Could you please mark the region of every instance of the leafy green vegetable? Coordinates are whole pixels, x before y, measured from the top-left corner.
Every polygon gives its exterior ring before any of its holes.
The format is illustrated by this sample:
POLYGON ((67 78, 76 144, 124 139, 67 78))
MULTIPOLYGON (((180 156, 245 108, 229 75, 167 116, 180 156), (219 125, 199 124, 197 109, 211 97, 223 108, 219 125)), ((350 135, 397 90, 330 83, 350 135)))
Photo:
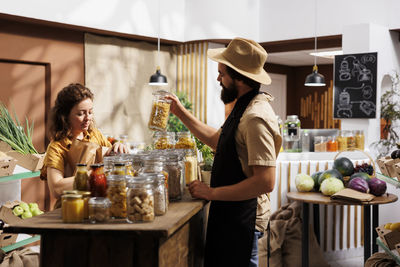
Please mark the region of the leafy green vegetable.
POLYGON ((30 126, 27 117, 25 120, 25 129, 21 124, 14 110, 14 115, 15 121, 12 117, 3 103, 0 103, 0 140, 3 141, 9 145, 15 150, 23 154, 38 154, 32 143, 33 128, 34 124, 30 126))

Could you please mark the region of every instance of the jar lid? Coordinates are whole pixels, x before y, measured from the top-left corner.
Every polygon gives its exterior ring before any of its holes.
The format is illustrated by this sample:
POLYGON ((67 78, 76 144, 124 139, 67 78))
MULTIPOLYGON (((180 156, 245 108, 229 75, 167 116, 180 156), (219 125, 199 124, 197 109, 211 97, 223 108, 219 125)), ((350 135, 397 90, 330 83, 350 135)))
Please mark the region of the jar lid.
POLYGON ((79 194, 83 196, 84 197, 86 197, 91 196, 91 192, 89 191, 77 191, 77 194, 79 194))
POLYGON ((82 195, 80 194, 65 194, 67 195, 63 195, 62 198, 65 199, 81 199, 82 197, 82 195))
POLYGON ((298 116, 296 115, 287 115, 287 120, 297 120, 298 118, 298 116))
POLYGON ((132 178, 131 176, 127 181, 127 186, 129 187, 133 187, 140 184, 145 185, 149 185, 153 183, 154 181, 155 180, 147 175, 139 174, 139 175, 132 178))
POLYGON ((161 155, 154 154, 152 155, 145 156, 143 160, 146 162, 157 162, 161 163, 165 161, 165 157, 161 155))
POLYGON ((191 133, 189 131, 185 131, 183 132, 177 132, 177 135, 180 136, 191 136, 191 133))
POLYGON ((152 182, 164 182, 165 180, 165 176, 163 174, 159 173, 143 173, 142 175, 147 177, 148 178, 152 179, 152 182))
POLYGON ((106 179, 108 180, 106 181, 125 181, 127 177, 126 175, 118 175, 112 174, 114 175, 108 175, 106 179))
POLYGON ((64 190, 63 193, 63 195, 72 194, 76 194, 79 192, 76 190, 64 190))
POLYGON ((114 162, 113 165, 119 167, 124 167, 125 165, 125 163, 123 162, 114 162))
POLYGON ((88 204, 92 206, 99 206, 110 207, 111 205, 111 203, 109 199, 104 197, 93 197, 89 199, 88 204))
POLYGON ((79 167, 85 167, 88 165, 84 163, 77 163, 76 166, 79 167))
POLYGON ((97 168, 102 167, 105 165, 102 163, 94 163, 96 164, 91 164, 90 167, 93 168, 97 168))

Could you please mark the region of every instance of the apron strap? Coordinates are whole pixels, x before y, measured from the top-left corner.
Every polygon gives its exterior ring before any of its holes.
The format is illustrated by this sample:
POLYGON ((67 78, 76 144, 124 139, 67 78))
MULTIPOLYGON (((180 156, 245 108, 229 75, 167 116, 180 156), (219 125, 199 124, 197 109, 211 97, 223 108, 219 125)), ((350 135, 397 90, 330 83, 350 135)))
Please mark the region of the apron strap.
POLYGON ((271 266, 270 265, 271 248, 270 243, 271 232, 270 227, 270 220, 268 221, 267 230, 268 234, 267 239, 267 267, 271 266))

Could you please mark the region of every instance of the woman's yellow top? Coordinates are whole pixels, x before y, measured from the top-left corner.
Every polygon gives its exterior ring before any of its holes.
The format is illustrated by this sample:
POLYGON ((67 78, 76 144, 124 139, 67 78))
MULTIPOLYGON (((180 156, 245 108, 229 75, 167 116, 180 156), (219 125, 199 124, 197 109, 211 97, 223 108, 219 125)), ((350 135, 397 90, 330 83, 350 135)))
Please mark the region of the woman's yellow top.
MULTIPOLYGON (((67 161, 67 154, 73 141, 70 138, 66 137, 64 139, 57 141, 51 141, 47 148, 46 154, 40 176, 41 179, 46 180, 47 178, 47 168, 51 167, 61 171, 63 174, 67 161)), ((111 144, 101 132, 98 129, 94 128, 84 133, 83 141, 86 141, 98 144, 101 146, 111 147, 111 144)))

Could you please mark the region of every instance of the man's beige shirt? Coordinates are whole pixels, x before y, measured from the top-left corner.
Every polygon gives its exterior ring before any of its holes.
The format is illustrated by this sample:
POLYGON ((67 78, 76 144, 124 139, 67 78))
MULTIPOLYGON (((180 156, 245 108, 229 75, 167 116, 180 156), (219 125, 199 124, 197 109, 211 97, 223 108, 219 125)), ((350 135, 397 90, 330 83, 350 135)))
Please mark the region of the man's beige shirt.
MULTIPOLYGON (((282 142, 282 138, 279 132, 279 128, 276 116, 269 102, 273 100, 272 96, 265 93, 257 95, 248 105, 240 120, 235 136, 237 152, 244 172, 248 178, 253 175, 251 167, 255 165, 262 166, 267 166, 276 167, 276 159, 280 150, 282 142)), ((256 229, 262 233, 266 230, 268 221, 270 214, 270 204, 269 197, 265 194, 258 197, 256 224, 256 229)))

